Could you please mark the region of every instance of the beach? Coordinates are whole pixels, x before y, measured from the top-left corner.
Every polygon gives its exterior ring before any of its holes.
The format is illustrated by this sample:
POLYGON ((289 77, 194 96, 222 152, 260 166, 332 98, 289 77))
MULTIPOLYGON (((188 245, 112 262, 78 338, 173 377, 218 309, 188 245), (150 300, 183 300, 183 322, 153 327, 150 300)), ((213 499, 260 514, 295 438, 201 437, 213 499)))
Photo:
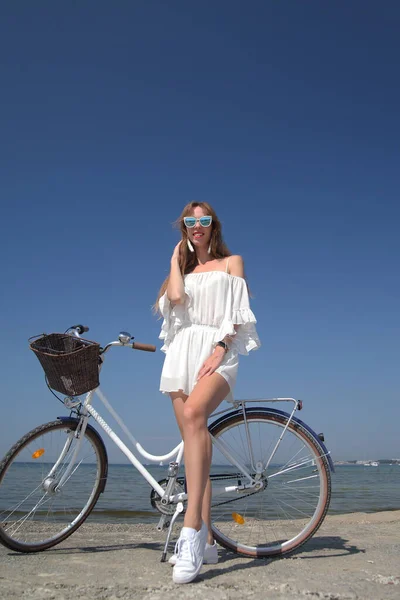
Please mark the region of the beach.
MULTIPOLYGON (((89 599, 118 599, 169 600, 183 598, 215 599, 272 598, 282 600, 297 598, 315 598, 327 600, 364 599, 399 599, 400 593, 400 510, 392 511, 328 516, 313 538, 294 554, 282 559, 247 559, 219 547, 219 564, 204 566, 198 579, 192 584, 177 586, 171 582, 171 565, 159 562, 166 533, 157 531, 153 524, 123 524, 87 523, 65 541, 54 548, 38 554, 17 554, 0 545, 0 596, 5 600, 22 599, 31 600, 75 599, 81 597, 89 599)), ((176 538, 179 530, 178 526, 174 532, 176 538)))

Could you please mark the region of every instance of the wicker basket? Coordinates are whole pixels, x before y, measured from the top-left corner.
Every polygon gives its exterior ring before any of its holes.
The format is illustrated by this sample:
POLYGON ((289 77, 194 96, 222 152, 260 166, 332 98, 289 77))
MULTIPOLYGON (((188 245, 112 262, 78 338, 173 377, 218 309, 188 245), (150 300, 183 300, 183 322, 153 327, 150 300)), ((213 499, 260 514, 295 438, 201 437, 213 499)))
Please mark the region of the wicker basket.
POLYGON ((99 385, 99 367, 100 345, 94 342, 66 334, 54 333, 29 338, 30 348, 34 351, 44 370, 50 387, 59 392, 68 396, 77 396, 88 392, 99 385))

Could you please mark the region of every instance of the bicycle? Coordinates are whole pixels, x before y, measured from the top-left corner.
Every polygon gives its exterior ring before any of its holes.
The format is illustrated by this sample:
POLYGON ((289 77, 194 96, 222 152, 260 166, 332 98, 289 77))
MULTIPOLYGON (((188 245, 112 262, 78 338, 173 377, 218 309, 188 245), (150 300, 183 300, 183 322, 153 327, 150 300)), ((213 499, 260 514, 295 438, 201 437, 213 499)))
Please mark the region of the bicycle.
MULTIPOLYGON (((0 464, 0 542, 11 550, 22 552, 38 552, 53 547, 71 535, 87 518, 105 489, 108 470, 107 450, 99 433, 88 420, 92 418, 117 446, 151 486, 151 504, 160 514, 157 530, 168 529, 161 561, 165 561, 172 530, 177 517, 184 512, 187 498, 184 478, 178 473, 183 457, 183 441, 162 457, 152 454, 143 449, 98 386, 86 392, 84 400, 68 394, 61 402, 71 411, 69 416, 63 416, 35 428, 20 439, 9 451, 0 464), (98 397, 130 440, 137 454, 151 462, 169 461, 167 476, 158 482, 132 451, 109 426, 92 405, 94 394, 98 397)), ((317 434, 294 414, 302 408, 302 402, 293 398, 273 398, 269 399, 235 400, 232 405, 211 415, 209 429, 213 445, 213 460, 210 475, 212 486, 212 532, 219 544, 241 555, 252 557, 269 557, 293 552, 314 535, 326 515, 330 503, 332 461, 321 434, 317 434), (289 413, 264 405, 266 403, 289 402, 294 405, 289 413)), ((95 369, 99 374, 106 354, 112 347, 119 346, 154 352, 157 347, 135 342, 129 333, 121 332, 117 340, 98 348, 95 369)), ((77 324, 65 332, 69 346, 75 340, 88 345, 80 336, 89 328, 77 324)), ((73 373, 70 378, 62 377, 64 385, 72 385, 73 373)))

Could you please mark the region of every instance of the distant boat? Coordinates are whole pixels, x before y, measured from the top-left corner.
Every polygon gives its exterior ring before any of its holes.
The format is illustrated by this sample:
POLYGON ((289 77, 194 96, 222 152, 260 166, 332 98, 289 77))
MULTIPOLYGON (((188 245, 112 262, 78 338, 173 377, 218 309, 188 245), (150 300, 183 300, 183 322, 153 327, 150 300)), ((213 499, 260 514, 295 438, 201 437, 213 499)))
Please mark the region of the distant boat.
POLYGON ((372 461, 368 463, 365 463, 365 466, 370 466, 377 467, 379 466, 379 462, 375 461, 372 461))

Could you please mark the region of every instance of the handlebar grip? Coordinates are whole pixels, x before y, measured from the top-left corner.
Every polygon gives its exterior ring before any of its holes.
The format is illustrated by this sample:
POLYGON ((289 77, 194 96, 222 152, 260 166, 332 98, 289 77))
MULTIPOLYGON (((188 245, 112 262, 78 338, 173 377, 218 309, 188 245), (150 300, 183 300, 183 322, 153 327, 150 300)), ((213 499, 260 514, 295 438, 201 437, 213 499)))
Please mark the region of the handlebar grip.
POLYGON ((79 335, 81 335, 84 333, 89 331, 89 327, 81 324, 77 324, 70 327, 69 329, 76 329, 79 335))
POLYGON ((132 348, 136 350, 146 351, 151 352, 155 352, 156 350, 156 346, 152 345, 139 343, 137 342, 133 342, 132 344, 132 348))
POLYGON ((82 335, 84 333, 89 331, 89 327, 87 326, 81 325, 83 324, 78 324, 73 327, 77 329, 79 334, 82 335))

